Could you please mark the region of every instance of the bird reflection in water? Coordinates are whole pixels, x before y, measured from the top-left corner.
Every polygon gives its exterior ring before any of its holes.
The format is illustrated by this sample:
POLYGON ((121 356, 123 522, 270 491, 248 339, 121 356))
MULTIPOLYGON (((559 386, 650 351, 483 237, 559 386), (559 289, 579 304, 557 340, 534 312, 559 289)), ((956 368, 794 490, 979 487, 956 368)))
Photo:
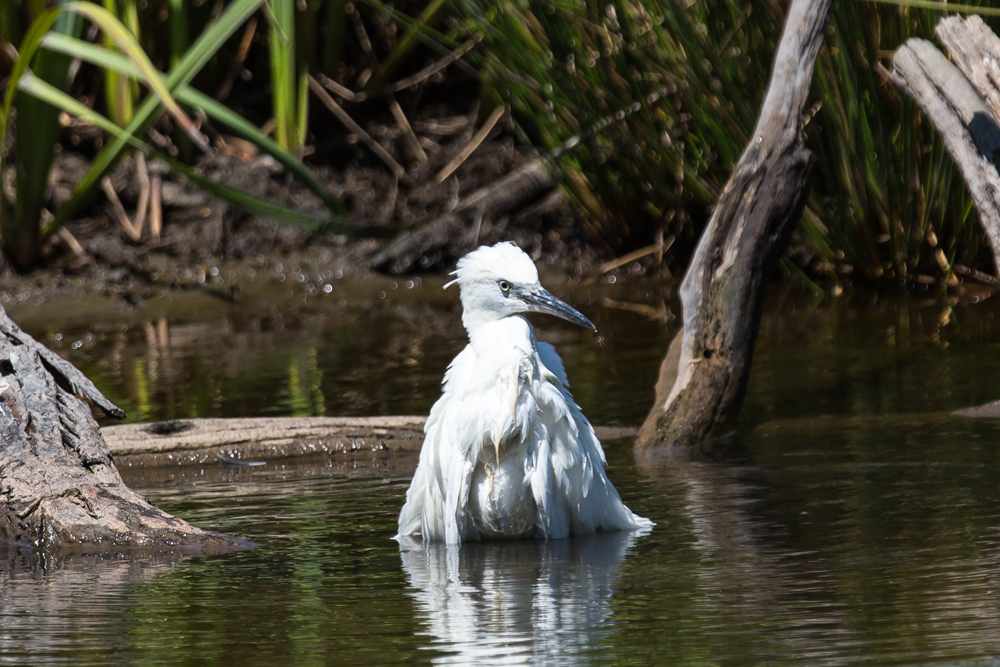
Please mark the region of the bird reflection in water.
POLYGON ((565 539, 453 544, 424 542, 409 537, 399 537, 402 563, 415 601, 417 614, 433 639, 432 647, 445 652, 434 661, 438 664, 579 664, 580 653, 598 651, 612 629, 610 603, 622 562, 637 538, 651 531, 647 529, 602 533, 565 539))

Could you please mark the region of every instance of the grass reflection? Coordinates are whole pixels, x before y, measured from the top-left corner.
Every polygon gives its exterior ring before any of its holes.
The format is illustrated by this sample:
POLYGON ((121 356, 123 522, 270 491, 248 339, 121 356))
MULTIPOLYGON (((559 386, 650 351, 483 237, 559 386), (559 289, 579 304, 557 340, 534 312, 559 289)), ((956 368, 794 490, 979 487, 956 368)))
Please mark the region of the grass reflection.
MULTIPOLYGON (((1000 574, 1000 493, 995 473, 1000 466, 1000 424, 955 417, 949 411, 1000 396, 999 304, 851 295, 810 308, 810 295, 773 291, 764 317, 740 431, 744 459, 719 463, 675 463, 638 469, 627 441, 606 442, 611 477, 629 506, 658 524, 608 570, 606 560, 498 549, 415 563, 390 539, 415 460, 318 458, 308 463, 272 462, 259 469, 191 467, 130 474, 128 481, 162 507, 199 525, 248 537, 262 545, 250 552, 189 560, 156 576, 126 578, 127 568, 103 564, 89 580, 70 585, 76 575, 0 568, 2 657, 32 655, 35 664, 107 662, 108 652, 127 664, 415 664, 464 658, 467 650, 501 646, 546 660, 593 664, 911 664, 975 662, 1000 654, 1000 612, 994 584, 1000 574)), ((199 322, 177 315, 75 330, 63 324, 41 334, 87 371, 107 393, 149 419, 188 414, 364 414, 425 412, 436 397, 445 365, 465 341, 454 306, 446 302, 365 309, 331 308, 287 315, 267 308, 219 313, 199 322)), ((596 423, 636 423, 648 407, 656 366, 673 330, 629 311, 597 309, 586 293, 569 298, 597 322, 602 338, 539 319, 540 338, 553 341, 564 356, 577 399, 596 423)))
POLYGON ((288 373, 288 387, 290 414, 297 417, 320 416, 325 415, 325 400, 322 389, 322 373, 319 367, 317 351, 314 347, 303 350, 293 350, 289 358, 288 373))
MULTIPOLYGON (((467 342, 455 301, 457 295, 428 287, 436 301, 399 301, 372 308, 328 302, 314 308, 290 308, 282 302, 249 303, 225 309, 214 308, 189 314, 181 306, 141 320, 127 314, 102 322, 50 319, 33 327, 29 318, 24 327, 81 368, 109 398, 125 409, 131 422, 200 417, 426 414, 438 396, 447 365, 467 342)), ((597 307, 601 296, 583 293, 570 298, 599 322, 600 337, 546 317, 535 318, 540 338, 555 343, 566 361, 574 393, 597 424, 640 424, 648 406, 632 398, 630 384, 647 385, 650 399, 659 357, 673 330, 632 312, 597 307), (608 384, 621 390, 604 392, 608 384)), ((662 294, 645 286, 616 291, 616 303, 652 298, 662 305, 662 294)))

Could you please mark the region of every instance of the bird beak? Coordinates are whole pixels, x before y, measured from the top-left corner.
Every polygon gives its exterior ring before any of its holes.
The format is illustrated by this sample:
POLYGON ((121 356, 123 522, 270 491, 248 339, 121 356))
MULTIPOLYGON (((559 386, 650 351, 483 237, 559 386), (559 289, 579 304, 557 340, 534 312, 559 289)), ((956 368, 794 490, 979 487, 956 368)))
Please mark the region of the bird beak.
POLYGON ((529 312, 537 312, 551 314, 570 322, 596 331, 595 325, 585 316, 541 287, 537 287, 521 293, 522 299, 527 303, 529 312))

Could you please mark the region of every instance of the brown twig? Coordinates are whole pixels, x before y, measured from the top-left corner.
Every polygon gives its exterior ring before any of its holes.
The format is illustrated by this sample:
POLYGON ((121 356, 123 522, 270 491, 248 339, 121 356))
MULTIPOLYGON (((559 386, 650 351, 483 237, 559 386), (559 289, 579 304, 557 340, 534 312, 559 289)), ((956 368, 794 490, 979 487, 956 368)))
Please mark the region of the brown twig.
POLYGON ((424 136, 420 136, 418 140, 422 148, 432 153, 436 153, 441 150, 441 146, 437 143, 432 140, 428 137, 424 136))
POLYGON ((661 257, 671 247, 675 240, 675 237, 671 235, 665 242, 651 245, 640 249, 604 264, 600 268, 600 273, 607 273, 624 265, 655 253, 660 253, 661 257))
POLYGON ((605 297, 601 302, 603 306, 634 313, 653 321, 664 323, 668 322, 674 318, 673 313, 667 308, 665 303, 661 300, 658 306, 620 301, 605 297))
POLYGON ((418 163, 422 164, 428 160, 428 158, 403 111, 395 97, 390 97, 389 106, 398 126, 403 133, 409 148, 418 163))
MULTIPOLYGON (((353 3, 347 5, 352 22, 358 39, 358 43, 362 51, 367 57, 366 64, 370 64, 373 58, 372 45, 360 15, 353 3)), ((368 66, 361 70, 356 81, 357 86, 363 88, 367 83, 372 75, 372 67, 368 66)))
POLYGON ((154 241, 159 241, 161 236, 162 228, 162 183, 159 174, 152 177, 151 186, 151 196, 149 208, 150 233, 154 241))
POLYGON ((347 101, 354 102, 361 102, 368 98, 365 92, 360 92, 356 93, 326 76, 320 73, 317 78, 322 85, 329 91, 347 101))
POLYGON ((245 30, 236 55, 235 60, 226 78, 216 94, 215 99, 221 102, 227 98, 231 91, 237 77, 247 57, 254 36, 257 28, 257 18, 255 17, 250 19, 245 30))
POLYGON ((496 108, 478 132, 473 136, 469 142, 438 174, 435 180, 440 183, 446 179, 466 161, 485 139, 504 113, 504 107, 501 106, 496 108))
POLYGON ((426 80, 463 56, 475 46, 483 37, 477 34, 472 39, 468 40, 459 48, 411 76, 398 81, 372 93, 372 97, 398 92, 426 80))
POLYGON ((102 188, 108 199, 111 205, 113 215, 117 220, 127 235, 132 241, 137 242, 141 241, 141 235, 142 231, 141 227, 136 227, 129 218, 120 200, 115 191, 113 183, 109 177, 105 177, 102 181, 102 188))
POLYGON ((64 226, 59 228, 57 234, 62 241, 70 248, 74 255, 80 258, 89 260, 90 258, 86 251, 72 233, 64 226))
POLYGON ((460 133, 469 124, 469 120, 464 116, 455 116, 436 120, 420 121, 415 121, 413 124, 414 129, 426 134, 433 134, 439 136, 448 136, 460 133))
POLYGON ((135 226, 141 237, 141 232, 144 226, 149 205, 150 195, 150 179, 145 156, 140 152, 136 152, 137 173, 140 189, 140 194, 136 212, 136 221, 135 226))
POLYGON ((309 87, 320 100, 350 131, 354 133, 389 167, 396 176, 402 179, 406 179, 406 173, 404 168, 379 144, 344 111, 342 107, 332 98, 315 78, 309 75, 309 87))
POLYGON ((953 267, 954 273, 964 276, 970 277, 982 283, 994 286, 1000 284, 1000 282, 994 277, 982 272, 965 266, 960 264, 954 264, 953 267))

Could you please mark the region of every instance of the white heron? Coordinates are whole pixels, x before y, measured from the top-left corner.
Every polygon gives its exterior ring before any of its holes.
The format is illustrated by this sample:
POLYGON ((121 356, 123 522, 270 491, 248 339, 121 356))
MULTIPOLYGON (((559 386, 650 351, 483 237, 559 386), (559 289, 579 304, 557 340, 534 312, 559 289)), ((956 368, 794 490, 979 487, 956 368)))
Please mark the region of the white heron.
POLYGON ((452 362, 445 376, 443 394, 430 411, 419 461, 400 515, 398 537, 420 536, 424 541, 456 543, 489 539, 557 539, 580 534, 651 527, 653 522, 636 515, 625 506, 605 472, 606 458, 593 428, 571 396, 562 361, 551 344, 537 342, 534 329, 522 314, 530 312, 548 313, 595 330, 591 321, 541 287, 532 259, 513 243, 483 246, 460 259, 454 273, 461 292, 464 324, 471 342, 452 362))

